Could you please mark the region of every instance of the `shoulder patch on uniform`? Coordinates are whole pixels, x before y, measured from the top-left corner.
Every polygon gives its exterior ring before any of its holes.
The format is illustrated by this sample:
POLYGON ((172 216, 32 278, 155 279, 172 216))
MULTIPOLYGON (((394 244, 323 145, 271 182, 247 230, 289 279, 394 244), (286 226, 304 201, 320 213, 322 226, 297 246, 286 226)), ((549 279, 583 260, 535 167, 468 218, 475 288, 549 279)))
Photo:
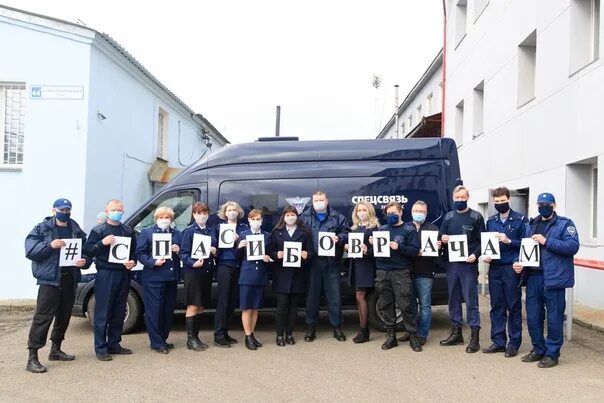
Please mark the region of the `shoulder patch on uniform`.
POLYGON ((577 234, 576 227, 571 225, 567 227, 567 231, 571 236, 575 236, 576 232, 577 234))

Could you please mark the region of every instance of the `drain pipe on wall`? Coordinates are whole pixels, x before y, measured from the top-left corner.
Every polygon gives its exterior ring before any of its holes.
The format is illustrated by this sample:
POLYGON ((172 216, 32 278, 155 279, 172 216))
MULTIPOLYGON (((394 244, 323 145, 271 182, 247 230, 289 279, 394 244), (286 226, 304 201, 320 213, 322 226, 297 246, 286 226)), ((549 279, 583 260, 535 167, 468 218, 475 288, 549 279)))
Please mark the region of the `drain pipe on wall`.
POLYGON ((445 101, 446 97, 446 69, 447 47, 447 17, 446 0, 442 0, 443 10, 443 39, 442 62, 442 82, 441 84, 442 88, 441 95, 441 137, 444 137, 445 131, 445 109, 446 105, 445 101))

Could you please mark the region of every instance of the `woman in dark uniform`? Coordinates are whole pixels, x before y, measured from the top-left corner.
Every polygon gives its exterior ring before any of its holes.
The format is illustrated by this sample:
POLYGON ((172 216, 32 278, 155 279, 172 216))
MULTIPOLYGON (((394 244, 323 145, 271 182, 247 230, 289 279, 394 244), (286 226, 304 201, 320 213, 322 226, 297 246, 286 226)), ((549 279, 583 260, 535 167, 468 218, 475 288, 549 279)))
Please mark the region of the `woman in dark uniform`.
POLYGON ((200 316, 205 308, 210 305, 211 290, 214 270, 214 259, 212 255, 207 259, 196 259, 191 257, 193 245, 194 233, 211 237, 211 246, 210 250, 211 254, 216 254, 216 240, 213 229, 207 226, 209 215, 209 209, 205 203, 198 202, 193 205, 192 211, 194 221, 183 233, 180 254, 184 269, 184 285, 186 312, 185 316, 187 336, 187 348, 196 351, 203 351, 209 347, 199 338, 200 316))
POLYGON ((263 299, 265 287, 268 283, 267 263, 271 260, 266 251, 269 244, 269 233, 261 230, 262 222, 262 211, 253 208, 248 214, 248 220, 250 228, 241 232, 238 247, 238 257, 241 262, 241 266, 239 278, 240 306, 242 323, 245 335, 245 344, 248 349, 255 350, 263 345, 254 337, 254 332, 258 317, 258 310, 263 307, 263 299), (250 246, 254 251, 258 246, 249 245, 246 239, 247 235, 263 235, 264 239, 264 254, 261 260, 247 260, 246 248, 250 246))
POLYGON ((294 206, 286 206, 278 223, 271 233, 269 256, 276 262, 273 273, 273 289, 276 295, 277 303, 276 317, 277 331, 276 344, 284 347, 286 343, 292 345, 296 343, 293 334, 293 330, 297 316, 298 305, 301 297, 306 293, 307 283, 307 274, 305 264, 311 259, 313 251, 312 235, 299 219, 299 214, 294 206), (303 245, 301 255, 302 259, 301 267, 283 267, 284 245, 285 241, 294 242, 299 242, 303 245))
MULTIPOLYGON (((363 343, 369 341, 370 331, 368 325, 368 316, 367 291, 375 286, 375 259, 372 252, 372 247, 369 239, 372 235, 373 231, 379 227, 379 223, 377 219, 373 205, 364 201, 360 201, 354 208, 352 214, 352 218, 353 224, 349 232, 364 233, 364 243, 361 245, 363 253, 363 258, 353 258, 349 259, 348 281, 350 286, 356 290, 356 298, 360 324, 360 328, 357 334, 353 339, 353 343, 363 343)), ((348 250, 348 244, 346 244, 344 249, 348 250)))

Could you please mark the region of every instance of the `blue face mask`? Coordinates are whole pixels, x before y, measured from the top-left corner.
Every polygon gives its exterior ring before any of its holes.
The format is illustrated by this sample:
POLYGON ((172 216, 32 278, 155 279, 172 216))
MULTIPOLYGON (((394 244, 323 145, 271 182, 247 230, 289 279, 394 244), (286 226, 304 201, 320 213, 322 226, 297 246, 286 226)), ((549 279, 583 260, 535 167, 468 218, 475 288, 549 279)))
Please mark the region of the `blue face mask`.
POLYGON ((121 221, 121 220, 123 216, 123 212, 116 211, 108 213, 108 218, 114 221, 121 221))
POLYGON ((538 211, 541 216, 546 218, 550 217, 553 213, 553 206, 549 205, 543 205, 545 206, 540 206, 538 207, 538 211))
POLYGON ((398 223, 399 221, 399 216, 396 214, 388 214, 387 216, 387 220, 388 224, 393 225, 398 223))
POLYGON ((462 211, 466 209, 467 207, 467 201, 454 201, 454 208, 459 211, 462 211))
POLYGON ((57 210, 55 213, 55 218, 60 221, 63 222, 68 222, 70 218, 70 213, 58 212, 57 210))
POLYGON ((420 224, 424 222, 426 219, 426 215, 422 213, 412 213, 413 221, 414 221, 420 224))

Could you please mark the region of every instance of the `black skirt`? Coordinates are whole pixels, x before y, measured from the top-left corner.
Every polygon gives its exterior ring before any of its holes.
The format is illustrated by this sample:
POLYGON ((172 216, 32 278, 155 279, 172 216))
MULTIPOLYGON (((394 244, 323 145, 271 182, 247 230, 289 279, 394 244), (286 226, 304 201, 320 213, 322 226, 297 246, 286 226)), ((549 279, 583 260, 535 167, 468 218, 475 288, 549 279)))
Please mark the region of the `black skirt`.
POLYGON ((240 285, 240 310, 259 309, 263 308, 263 301, 265 286, 251 285, 240 285))
POLYGON ((187 306, 192 305, 207 308, 210 306, 212 282, 212 273, 208 273, 201 270, 198 271, 189 270, 185 271, 184 280, 185 304, 187 306))

